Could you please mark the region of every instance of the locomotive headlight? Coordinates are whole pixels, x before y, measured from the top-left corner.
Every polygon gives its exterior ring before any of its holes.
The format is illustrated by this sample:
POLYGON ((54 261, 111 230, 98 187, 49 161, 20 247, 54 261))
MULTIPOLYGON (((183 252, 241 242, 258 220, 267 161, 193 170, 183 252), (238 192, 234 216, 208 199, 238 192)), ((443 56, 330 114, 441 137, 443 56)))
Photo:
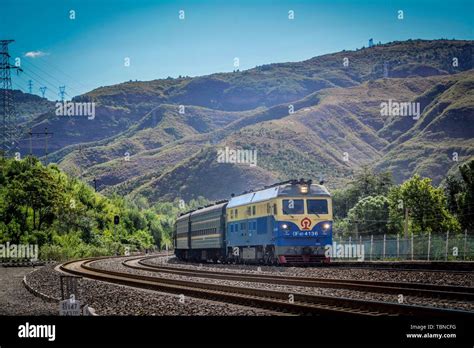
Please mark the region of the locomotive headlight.
POLYGON ((307 194, 309 189, 308 186, 309 185, 301 185, 300 188, 300 193, 303 194, 307 194))
POLYGON ((331 225, 328 223, 324 223, 323 226, 323 230, 328 230, 329 229, 331 225))
POLYGON ((285 223, 281 225, 282 229, 287 230, 289 226, 287 226, 289 225, 285 223))

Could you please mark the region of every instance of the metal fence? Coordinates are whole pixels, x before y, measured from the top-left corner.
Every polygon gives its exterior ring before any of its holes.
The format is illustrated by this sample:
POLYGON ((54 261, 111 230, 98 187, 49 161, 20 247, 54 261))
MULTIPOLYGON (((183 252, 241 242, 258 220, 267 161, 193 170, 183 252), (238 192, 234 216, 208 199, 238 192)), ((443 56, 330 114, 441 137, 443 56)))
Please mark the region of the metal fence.
POLYGON ((448 232, 445 234, 433 234, 429 233, 421 235, 410 235, 406 237, 402 235, 373 235, 360 233, 344 234, 334 233, 333 237, 332 254, 332 259, 348 259, 369 261, 372 260, 414 260, 437 261, 470 261, 474 260, 474 234, 466 232, 453 235, 448 232))

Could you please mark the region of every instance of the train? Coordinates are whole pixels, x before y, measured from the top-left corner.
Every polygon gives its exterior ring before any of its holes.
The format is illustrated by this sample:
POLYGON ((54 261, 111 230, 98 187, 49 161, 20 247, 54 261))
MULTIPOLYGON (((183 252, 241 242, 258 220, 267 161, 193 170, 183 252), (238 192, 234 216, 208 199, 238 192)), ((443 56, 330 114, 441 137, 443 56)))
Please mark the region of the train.
POLYGON ((290 180, 238 195, 231 195, 231 199, 216 202, 207 206, 183 213, 176 220, 173 237, 175 255, 179 260, 199 262, 232 263, 255 263, 271 265, 329 263, 331 258, 326 251, 326 246, 332 245, 332 230, 333 220, 331 195, 322 182, 315 184, 310 180, 290 180))

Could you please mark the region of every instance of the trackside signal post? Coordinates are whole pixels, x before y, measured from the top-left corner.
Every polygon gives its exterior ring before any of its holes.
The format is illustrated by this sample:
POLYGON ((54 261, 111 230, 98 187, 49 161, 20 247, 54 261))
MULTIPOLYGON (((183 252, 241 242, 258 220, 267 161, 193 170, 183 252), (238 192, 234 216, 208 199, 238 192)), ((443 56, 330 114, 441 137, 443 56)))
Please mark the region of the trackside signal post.
MULTIPOLYGON (((113 232, 114 238, 117 238, 118 240, 116 233, 116 226, 120 223, 120 219, 118 215, 115 215, 114 218, 114 223, 113 232)), ((118 249, 116 252, 117 256, 118 254, 118 249)))

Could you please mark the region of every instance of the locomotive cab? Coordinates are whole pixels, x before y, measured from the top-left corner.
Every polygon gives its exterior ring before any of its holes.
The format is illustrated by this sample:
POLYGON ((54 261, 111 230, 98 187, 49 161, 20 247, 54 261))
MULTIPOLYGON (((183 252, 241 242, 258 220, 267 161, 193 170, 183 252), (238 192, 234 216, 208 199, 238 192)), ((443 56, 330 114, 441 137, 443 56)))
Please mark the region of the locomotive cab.
POLYGON ((240 262, 253 261, 267 263, 294 264, 322 262, 330 261, 325 257, 325 246, 332 243, 332 201, 329 193, 324 186, 312 184, 312 182, 300 180, 277 184, 269 188, 235 197, 230 200, 227 209, 227 251, 229 259, 240 262))
POLYGON ((326 262, 330 261, 325 256, 325 246, 332 244, 332 201, 330 195, 324 187, 319 185, 296 184, 281 191, 277 204, 277 212, 275 215, 275 225, 274 230, 276 233, 275 249, 280 263, 301 263, 326 262))

